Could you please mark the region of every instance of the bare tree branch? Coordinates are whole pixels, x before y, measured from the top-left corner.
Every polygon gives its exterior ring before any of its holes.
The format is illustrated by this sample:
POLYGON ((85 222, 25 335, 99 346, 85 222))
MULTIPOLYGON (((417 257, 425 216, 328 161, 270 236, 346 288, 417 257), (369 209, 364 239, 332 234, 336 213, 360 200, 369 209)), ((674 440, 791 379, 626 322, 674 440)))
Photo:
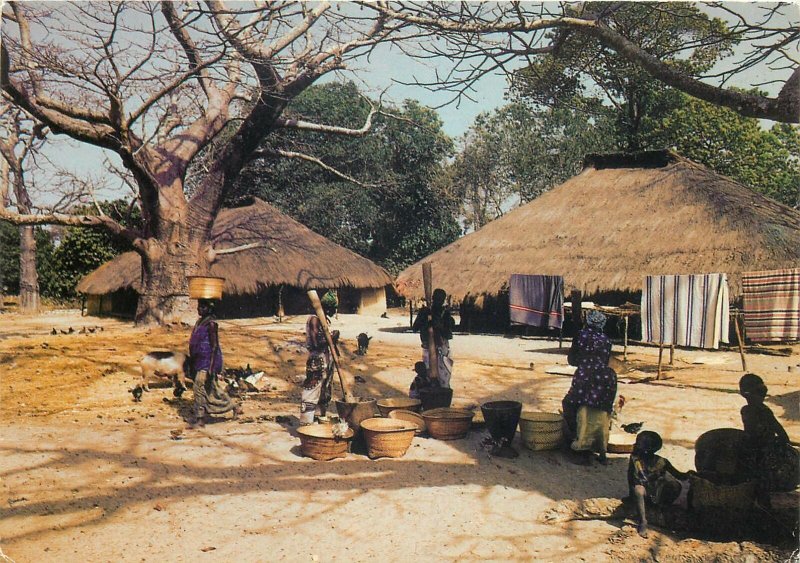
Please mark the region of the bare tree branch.
MULTIPOLYGON (((455 69, 468 58, 483 56, 483 60, 465 68, 467 77, 439 78, 428 86, 436 84, 459 88, 459 96, 465 93, 464 80, 468 83, 494 70, 506 68, 499 57, 510 54, 521 55, 521 48, 514 48, 508 43, 491 39, 503 34, 511 41, 523 34, 530 34, 549 29, 568 30, 592 37, 605 46, 614 50, 629 61, 639 66, 657 80, 702 100, 732 109, 745 116, 794 123, 800 122, 800 95, 795 85, 797 68, 787 81, 779 96, 773 98, 708 84, 682 71, 677 67, 652 55, 641 45, 634 43, 604 23, 604 19, 621 5, 614 5, 600 14, 584 13, 581 18, 563 14, 549 15, 543 9, 536 13, 532 10, 523 10, 520 3, 481 5, 470 11, 470 4, 460 3, 454 11, 446 4, 407 2, 394 6, 387 2, 358 2, 363 6, 394 20, 408 23, 435 34, 438 41, 446 43, 446 47, 431 46, 431 56, 456 57, 455 69)), ((780 36, 773 45, 760 47, 763 51, 740 68, 765 60, 771 52, 778 53, 788 43, 796 45, 800 35, 797 30, 778 29, 780 36)), ((539 54, 543 47, 532 47, 532 42, 523 42, 525 54, 539 54)), ((763 24, 758 29, 764 34, 770 32, 763 24)), ((731 37, 737 33, 735 26, 731 31, 731 37)))
POLYGON ((251 158, 254 159, 269 157, 278 157, 302 160, 313 164, 342 179, 361 187, 366 188, 375 187, 364 183, 342 172, 331 166, 326 164, 318 158, 313 156, 298 152, 279 149, 261 149, 251 153, 251 158))

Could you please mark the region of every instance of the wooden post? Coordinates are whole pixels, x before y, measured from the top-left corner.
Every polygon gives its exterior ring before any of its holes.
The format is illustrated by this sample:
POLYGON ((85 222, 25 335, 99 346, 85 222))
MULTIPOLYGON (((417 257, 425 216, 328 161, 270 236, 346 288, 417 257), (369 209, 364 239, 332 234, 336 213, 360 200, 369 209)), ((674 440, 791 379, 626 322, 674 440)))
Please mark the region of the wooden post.
POLYGON ((310 299, 317 317, 321 323, 328 346, 331 353, 331 357, 338 375, 342 389, 344 402, 353 402, 353 397, 348 379, 343 376, 340 369, 339 358, 329 330, 325 314, 318 296, 316 290, 310 290, 306 293, 310 299))
POLYGON ((284 310, 282 298, 282 293, 284 288, 284 284, 280 284, 278 288, 278 323, 282 323, 283 318, 284 314, 284 310))
POLYGON ((627 355, 628 337, 629 315, 625 314, 623 318, 624 322, 624 329, 623 342, 624 346, 623 353, 623 359, 627 362, 627 355))
POLYGON ((660 342, 659 345, 658 365, 657 374, 657 380, 660 380, 662 376, 662 369, 663 347, 663 342, 660 342))
POLYGON ((409 327, 412 328, 413 326, 414 319, 413 318, 413 299, 409 298, 409 327))
POLYGON ((574 336, 582 329, 582 310, 581 306, 582 298, 582 293, 578 290, 572 290, 570 295, 572 306, 572 319, 574 327, 574 336))
POLYGON ((670 344, 670 356, 669 365, 674 365, 674 352, 675 348, 674 344, 670 344))
POLYGON ((432 309, 433 305, 432 300, 433 287, 432 280, 432 266, 430 262, 426 262, 422 264, 423 274, 423 279, 425 295, 428 309, 428 341, 429 371, 428 376, 430 380, 439 381, 438 364, 438 356, 434 330, 432 324, 433 319, 432 314, 432 309))
POLYGON ((740 323, 741 315, 737 312, 734 316, 734 323, 736 332, 743 372, 748 372, 744 350, 743 331, 740 327, 740 323))

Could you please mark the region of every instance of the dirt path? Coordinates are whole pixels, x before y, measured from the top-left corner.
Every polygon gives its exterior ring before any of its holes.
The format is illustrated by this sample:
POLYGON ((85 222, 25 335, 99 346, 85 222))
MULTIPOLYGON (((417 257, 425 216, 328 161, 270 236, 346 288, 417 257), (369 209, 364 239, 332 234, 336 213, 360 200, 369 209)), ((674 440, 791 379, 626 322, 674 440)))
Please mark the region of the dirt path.
MULTIPOLYGON (((531 452, 516 444, 522 455, 516 460, 492 458, 481 444, 485 431, 472 431, 467 439, 451 442, 417 438, 403 459, 373 461, 355 454, 330 463, 301 458, 296 434, 297 380, 303 376, 302 319, 278 325, 271 319, 222 322, 222 342, 228 368, 248 365, 269 375, 270 392, 246 399, 244 420, 214 424, 201 431, 184 431, 177 441, 169 431, 180 429, 192 395, 173 401, 170 389, 155 389, 135 404, 127 390, 136 382, 138 357, 149 349, 185 348, 190 328, 142 330, 120 322, 60 312, 43 317, 0 314, 0 449, 0 547, 15 561, 206 561, 467 560, 576 561, 647 560, 781 560, 786 554, 746 543, 714 544, 657 531, 644 541, 628 525, 606 522, 539 523, 539 515, 557 500, 625 495, 626 456, 614 456, 609 467, 569 465, 558 452, 531 452), (290 415, 290 423, 273 422, 275 415, 290 415)), ((622 418, 641 422, 665 436, 664 454, 681 470, 692 467, 692 442, 702 431, 721 426, 741 427, 738 412, 743 403, 734 391, 740 374, 737 353, 678 352, 668 382, 645 384, 635 382, 651 373, 657 350, 633 347, 618 390, 629 399, 622 418)), ((549 366, 566 364, 566 350, 547 340, 455 335, 455 403, 472 407, 491 399, 519 399, 527 410, 557 410, 570 377, 544 373, 549 366)), ((399 314, 384 320, 342 315, 335 326, 342 331, 349 370, 364 379, 355 389, 361 397, 405 395, 419 351, 418 336, 405 331, 407 319, 399 314), (363 330, 374 336, 367 357, 354 356, 355 336, 363 330)), ((797 348, 793 357, 750 356, 750 368, 764 377, 770 388, 769 404, 794 440, 800 439, 798 373, 788 371, 800 361, 797 348)))

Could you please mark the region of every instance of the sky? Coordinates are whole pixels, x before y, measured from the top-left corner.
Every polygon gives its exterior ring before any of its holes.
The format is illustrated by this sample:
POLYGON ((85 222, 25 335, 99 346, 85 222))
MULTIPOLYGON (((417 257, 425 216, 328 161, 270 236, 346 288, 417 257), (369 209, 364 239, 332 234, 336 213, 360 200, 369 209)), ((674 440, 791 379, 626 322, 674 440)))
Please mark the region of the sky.
MULTIPOLYGON (((421 62, 404 55, 397 48, 384 45, 368 61, 360 59, 352 71, 325 77, 323 81, 342 79, 355 79, 369 93, 376 96, 386 89, 384 99, 398 103, 407 98, 413 98, 428 106, 437 107, 446 133, 453 137, 463 136, 480 112, 488 112, 503 105, 507 82, 506 77, 497 73, 486 76, 476 84, 475 90, 469 94, 473 100, 462 98, 459 103, 445 104, 452 99, 452 92, 432 92, 419 86, 405 85, 399 82, 423 81, 432 79, 437 69, 443 71, 449 63, 443 60, 421 62)), ((98 177, 104 176, 103 159, 106 151, 74 142, 66 143, 60 142, 50 156, 54 161, 67 167, 79 174, 86 174, 98 177)), ((734 85, 746 87, 764 80, 764 68, 756 69, 737 78, 734 85)), ((124 197, 130 194, 116 189, 121 184, 117 179, 110 183, 112 189, 103 190, 97 194, 98 198, 124 197)), ((736 6, 750 16, 755 16, 759 11, 759 3, 741 3, 736 6)), ((794 5, 794 19, 800 20, 800 5, 794 5)), ((776 94, 777 87, 773 86, 771 94, 776 94)), ((788 76, 788 72, 784 72, 783 80, 788 76)))

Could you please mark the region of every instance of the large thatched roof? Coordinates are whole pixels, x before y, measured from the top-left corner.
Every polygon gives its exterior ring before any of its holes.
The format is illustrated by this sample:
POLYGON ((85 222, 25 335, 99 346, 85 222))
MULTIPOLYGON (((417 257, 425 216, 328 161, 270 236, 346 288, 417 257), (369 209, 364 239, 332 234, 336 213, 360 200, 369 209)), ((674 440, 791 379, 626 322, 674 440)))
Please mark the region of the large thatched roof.
MULTIPOLYGON (((387 272, 371 261, 319 235, 261 200, 256 199, 253 204, 246 207, 221 210, 212 232, 216 250, 254 243, 263 243, 267 246, 229 254, 221 254, 211 268, 211 275, 223 277, 227 280, 224 289, 225 294, 238 295, 255 293, 268 286, 282 284, 308 289, 337 287, 380 288, 392 282, 387 272)), ((136 252, 127 252, 117 257, 83 278, 77 285, 77 291, 89 294, 106 294, 120 289, 131 288, 138 292, 141 288, 141 258, 136 252)))
POLYGON ((800 213, 761 195, 698 164, 665 150, 631 155, 594 155, 587 158, 583 172, 533 201, 510 212, 402 271, 395 282, 399 292, 408 297, 423 296, 421 263, 432 261, 433 283, 459 301, 468 296, 494 295, 505 286, 513 273, 564 275, 566 290, 579 289, 585 294, 609 291, 641 291, 645 275, 728 272, 732 298, 741 295, 741 272, 800 266, 800 213))

